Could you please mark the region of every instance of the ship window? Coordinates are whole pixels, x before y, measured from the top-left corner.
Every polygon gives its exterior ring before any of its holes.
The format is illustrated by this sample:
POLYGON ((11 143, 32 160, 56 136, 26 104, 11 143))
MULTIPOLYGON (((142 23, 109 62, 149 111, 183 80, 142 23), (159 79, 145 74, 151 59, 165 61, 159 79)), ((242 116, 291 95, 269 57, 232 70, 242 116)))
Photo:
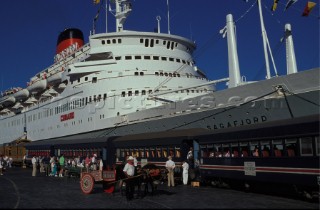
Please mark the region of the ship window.
POLYGON ((95 94, 93 98, 94 102, 96 102, 96 96, 95 94))
POLYGON ((167 57, 161 57, 162 62, 163 61, 167 61, 167 57))
POLYGON ((141 58, 141 56, 135 56, 136 61, 137 60, 140 60, 141 58))
POLYGON ((159 40, 156 40, 156 44, 159 44, 159 40))
POLYGON ((146 95, 146 91, 144 90, 142 90, 141 94, 144 95, 146 95))
POLYGON ((159 72, 155 72, 155 75, 158 76, 159 76, 159 72))
POLYGON ((132 60, 132 56, 125 56, 125 60, 132 60))
POLYGON ((174 42, 171 42, 171 50, 175 49, 174 48, 174 42))
POLYGON ((88 77, 85 77, 85 81, 88 81, 88 77))
POLYGON ((103 46, 105 44, 105 40, 103 40, 101 42, 103 46))
POLYGON ((160 72, 160 76, 163 76, 163 72, 160 72))
POLYGON ((116 39, 112 39, 112 43, 115 44, 116 44, 116 39))
POLYGON ((103 99, 105 100, 107 98, 107 94, 104 94, 103 99))
POLYGON ((174 60, 174 58, 168 58, 170 59, 168 60, 173 62, 174 60))
POLYGON ((132 96, 132 91, 128 91, 128 96, 132 96))
POLYGON ((166 45, 166 41, 164 39, 163 44, 164 45, 166 45))
POLYGON ((180 59, 176 59, 176 60, 179 64, 181 61, 180 59))
POLYGON ((143 43, 144 41, 144 39, 140 39, 140 43, 143 43))
POLYGON ((159 56, 153 56, 153 60, 159 60, 159 56))
POLYGON ((186 61, 184 60, 181 61, 183 62, 181 63, 186 64, 186 61))
POLYGON ((109 40, 107 40, 107 44, 110 44, 112 42, 109 40))
POLYGON ((92 99, 90 95, 89 98, 89 103, 92 102, 92 99))
POLYGON ((122 40, 120 39, 118 39, 118 43, 121 44, 122 42, 122 40))
POLYGON ((97 81, 97 77, 93 77, 92 79, 92 83, 96 83, 97 81))
POLYGON ((169 73, 169 77, 172 77, 172 73, 169 73))
POLYGON ((151 39, 150 47, 154 47, 154 39, 151 39))
POLYGON ((149 89, 148 94, 152 94, 152 90, 150 90, 149 89))
POLYGON ((125 91, 124 90, 121 94, 121 97, 125 97, 126 93, 125 95, 125 91))
POLYGON ((144 72, 140 72, 140 76, 143 76, 144 74, 144 72))
POLYGON ((137 89, 135 92, 135 96, 138 96, 139 95, 139 91, 137 89))
POLYGON ((134 75, 137 76, 139 75, 139 72, 135 72, 134 75))
POLYGON ((149 56, 144 56, 144 59, 149 60, 152 58, 149 56))
POLYGON ((170 43, 172 42, 168 41, 167 44, 167 49, 170 49, 170 43))
POLYGON ((179 46, 178 45, 178 43, 175 43, 175 47, 179 46))
POLYGON ((149 47, 149 39, 145 39, 145 47, 149 47))
POLYGON ((80 83, 80 78, 78 78, 78 83, 80 83))
POLYGON ((121 56, 118 56, 114 58, 117 60, 121 60, 121 56))
POLYGON ((168 76, 168 73, 163 74, 166 76, 168 76))

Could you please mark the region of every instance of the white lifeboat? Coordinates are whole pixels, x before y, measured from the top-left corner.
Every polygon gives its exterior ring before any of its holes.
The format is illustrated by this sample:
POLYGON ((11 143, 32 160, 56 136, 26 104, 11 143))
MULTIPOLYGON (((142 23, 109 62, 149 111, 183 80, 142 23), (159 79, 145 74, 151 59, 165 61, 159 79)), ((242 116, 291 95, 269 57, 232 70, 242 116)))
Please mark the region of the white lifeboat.
POLYGON ((5 96, 4 95, 1 99, 0 97, 0 105, 5 106, 9 106, 13 105, 16 101, 14 97, 12 96, 14 95, 9 95, 5 96))
POLYGON ((12 95, 15 97, 16 101, 22 101, 26 100, 29 96, 29 91, 26 89, 20 89, 12 95))
POLYGON ((46 89, 47 85, 47 83, 46 74, 44 73, 39 77, 33 77, 30 82, 30 83, 26 84, 28 85, 27 90, 32 94, 37 94, 37 93, 42 91, 46 89))
POLYGON ((59 72, 59 70, 53 71, 49 73, 47 79, 48 85, 54 86, 55 84, 60 83, 61 83, 62 77, 62 73, 64 70, 62 67, 59 72))

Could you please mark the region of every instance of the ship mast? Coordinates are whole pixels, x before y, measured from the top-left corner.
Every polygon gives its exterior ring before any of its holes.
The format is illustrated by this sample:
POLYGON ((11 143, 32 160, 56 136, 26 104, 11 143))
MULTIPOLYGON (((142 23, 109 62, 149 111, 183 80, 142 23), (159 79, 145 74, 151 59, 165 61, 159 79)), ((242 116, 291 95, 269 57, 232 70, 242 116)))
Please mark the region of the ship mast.
POLYGON ((271 78, 270 72, 269 59, 268 55, 268 51, 269 48, 270 55, 276 75, 277 77, 277 72, 274 61, 270 47, 269 42, 267 36, 266 30, 264 24, 261 5, 261 0, 257 0, 258 4, 259 10, 260 19, 261 27, 263 42, 265 58, 266 67, 266 71, 267 75, 266 78, 269 79, 271 78), (267 46, 268 48, 267 50, 267 46))
POLYGON ((130 14, 132 10, 132 6, 130 0, 115 0, 114 2, 116 7, 115 10, 111 10, 111 8, 109 8, 109 11, 115 16, 116 20, 116 32, 122 32, 123 30, 123 25, 126 19, 130 14))

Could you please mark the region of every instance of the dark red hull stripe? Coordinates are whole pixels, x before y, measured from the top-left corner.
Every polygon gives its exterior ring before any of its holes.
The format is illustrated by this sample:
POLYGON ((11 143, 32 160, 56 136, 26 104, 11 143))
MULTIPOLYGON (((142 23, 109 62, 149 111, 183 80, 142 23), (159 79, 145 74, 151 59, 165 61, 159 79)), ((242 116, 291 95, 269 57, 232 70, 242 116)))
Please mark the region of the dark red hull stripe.
MULTIPOLYGON (((316 175, 320 175, 320 169, 318 168, 298 168, 278 167, 255 167, 255 171, 257 172, 274 173, 284 173, 303 174, 316 175)), ((245 166, 232 166, 212 165, 202 165, 201 164, 200 169, 207 170, 213 170, 240 171, 244 171, 245 166)))

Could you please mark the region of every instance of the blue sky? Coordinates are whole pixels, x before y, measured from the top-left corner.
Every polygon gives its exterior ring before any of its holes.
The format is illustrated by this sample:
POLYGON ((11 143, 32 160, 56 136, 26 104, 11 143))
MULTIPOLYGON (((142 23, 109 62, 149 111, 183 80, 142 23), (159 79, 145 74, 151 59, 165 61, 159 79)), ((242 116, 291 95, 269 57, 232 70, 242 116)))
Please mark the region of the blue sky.
MULTIPOLYGON (((92 0, 1 0, 0 13, 1 42, 0 61, 0 91, 13 87, 25 87, 30 78, 47 67, 53 64, 53 58, 55 54, 57 38, 60 32, 66 28, 75 27, 83 30, 85 41, 87 43, 93 20, 100 5, 94 5, 92 0)), ((247 4, 244 0, 169 0, 170 6, 170 26, 171 34, 179 35, 194 40, 198 47, 194 55, 198 67, 206 73, 209 79, 213 80, 228 77, 227 43, 218 32, 226 25, 226 14, 232 14, 236 22, 239 60, 241 75, 245 76, 247 80, 262 80, 266 76, 259 16, 256 0, 248 0, 247 4)), ((286 71, 285 54, 285 45, 280 40, 284 32, 284 25, 289 22, 292 26, 292 30, 298 69, 300 71, 310 69, 319 66, 319 1, 312 0, 318 4, 312 11, 309 17, 301 17, 302 13, 307 1, 299 0, 286 11, 283 11, 288 0, 280 0, 276 11, 272 13, 270 9, 274 0, 262 0, 262 5, 265 24, 270 44, 273 51, 277 69, 279 75, 284 75, 286 71)), ((157 25, 156 16, 161 16, 161 32, 167 33, 167 11, 166 0, 132 0, 133 11, 123 26, 126 30, 147 31, 152 32, 157 25)), ((96 29, 97 33, 105 32, 106 21, 105 16, 105 10, 101 10, 96 29)), ((115 32, 115 19, 109 12, 108 17, 108 32, 115 32)), ((274 75, 273 67, 270 74, 274 75)))

